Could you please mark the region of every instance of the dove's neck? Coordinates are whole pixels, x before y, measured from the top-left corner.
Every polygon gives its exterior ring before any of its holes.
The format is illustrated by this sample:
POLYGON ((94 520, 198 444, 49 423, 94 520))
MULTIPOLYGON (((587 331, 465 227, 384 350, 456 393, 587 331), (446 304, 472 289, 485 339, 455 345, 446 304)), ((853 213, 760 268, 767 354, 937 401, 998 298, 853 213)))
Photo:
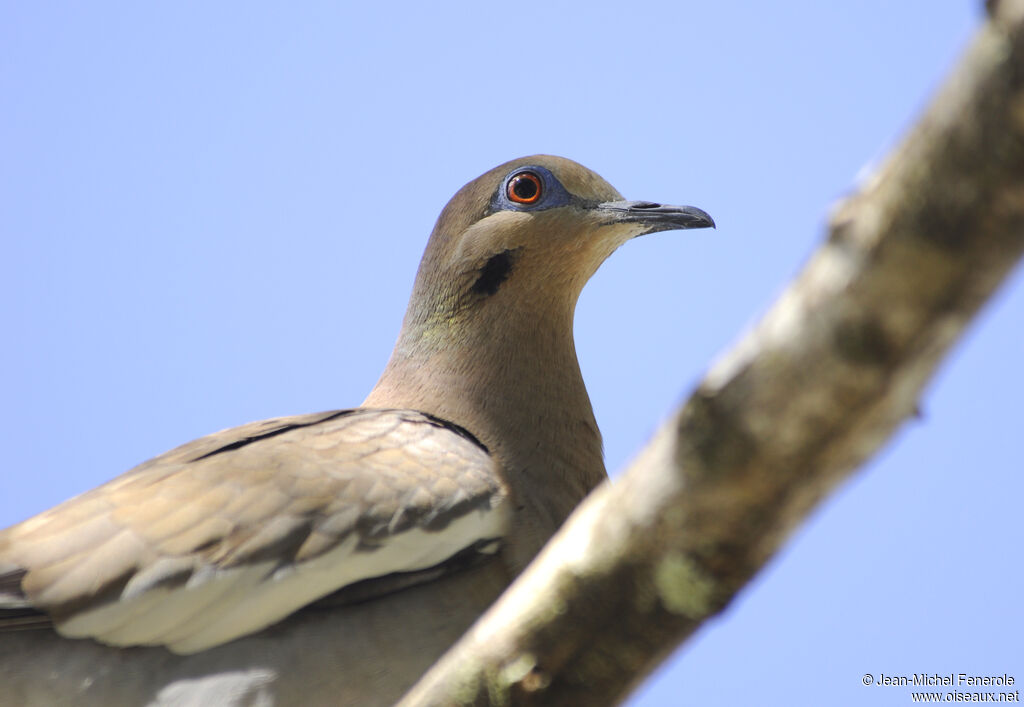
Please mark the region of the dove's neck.
POLYGON ((512 532, 531 537, 515 562, 526 563, 585 495, 605 478, 601 438, 578 364, 572 334, 574 296, 542 312, 533 307, 492 307, 493 317, 484 305, 471 316, 442 321, 410 311, 389 363, 363 406, 408 408, 424 411, 462 426, 475 435, 499 461, 517 506, 525 509, 512 532))

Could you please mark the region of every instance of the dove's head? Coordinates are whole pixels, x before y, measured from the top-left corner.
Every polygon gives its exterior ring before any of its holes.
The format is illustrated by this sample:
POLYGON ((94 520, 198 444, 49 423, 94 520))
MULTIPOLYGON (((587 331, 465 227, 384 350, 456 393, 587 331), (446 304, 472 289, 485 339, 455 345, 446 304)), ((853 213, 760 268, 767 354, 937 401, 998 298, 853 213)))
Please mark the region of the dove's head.
POLYGON ((570 327, 575 303, 585 283, 616 248, 633 237, 658 231, 714 227, 714 222, 706 212, 692 206, 672 206, 646 201, 627 201, 603 177, 566 158, 540 155, 517 159, 494 168, 461 188, 443 209, 424 252, 405 325, 426 336, 438 333, 438 328, 467 333, 467 328, 491 328, 509 324, 512 319, 570 327))

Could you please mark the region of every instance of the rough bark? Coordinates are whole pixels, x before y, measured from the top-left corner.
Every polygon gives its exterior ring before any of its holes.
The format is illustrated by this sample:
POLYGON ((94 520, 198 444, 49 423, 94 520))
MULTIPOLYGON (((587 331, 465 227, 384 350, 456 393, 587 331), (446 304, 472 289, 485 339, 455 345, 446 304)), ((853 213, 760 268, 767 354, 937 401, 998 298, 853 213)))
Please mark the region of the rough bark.
POLYGON ((825 241, 763 320, 714 366, 689 399, 660 430, 619 481, 597 489, 499 603, 406 695, 403 705, 494 704, 616 704, 705 620, 717 614, 775 553, 792 529, 841 481, 878 450, 914 411, 922 390, 940 362, 1024 252, 1024 0, 987 3, 990 16, 960 64, 916 126, 873 177, 835 210, 825 241))

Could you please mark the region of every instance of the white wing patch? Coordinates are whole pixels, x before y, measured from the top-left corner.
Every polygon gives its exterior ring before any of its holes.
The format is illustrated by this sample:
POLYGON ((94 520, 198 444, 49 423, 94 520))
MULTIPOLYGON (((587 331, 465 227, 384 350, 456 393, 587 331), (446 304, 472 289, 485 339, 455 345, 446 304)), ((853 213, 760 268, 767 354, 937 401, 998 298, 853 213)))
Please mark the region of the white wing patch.
POLYGON ((370 550, 356 550, 358 539, 355 533, 328 552, 316 558, 275 570, 273 561, 223 569, 207 566, 195 573, 186 584, 175 588, 158 587, 137 593, 129 582, 116 602, 83 611, 55 624, 58 631, 66 637, 91 637, 112 645, 165 645, 179 655, 198 652, 267 627, 313 601, 340 588, 363 580, 433 567, 479 541, 502 537, 508 524, 508 503, 500 503, 497 507, 472 512, 452 520, 443 530, 429 531, 416 528, 385 538, 380 547, 370 550))

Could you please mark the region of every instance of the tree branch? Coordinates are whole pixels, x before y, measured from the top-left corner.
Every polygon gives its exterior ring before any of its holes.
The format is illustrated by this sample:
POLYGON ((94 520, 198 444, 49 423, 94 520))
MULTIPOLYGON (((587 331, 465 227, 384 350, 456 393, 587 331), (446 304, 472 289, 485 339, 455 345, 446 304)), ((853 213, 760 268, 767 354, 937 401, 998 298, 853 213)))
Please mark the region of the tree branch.
POLYGON ((618 701, 706 619, 718 613, 772 556, 790 532, 834 486, 872 455, 915 410, 920 393, 941 359, 1024 252, 1024 0, 989 2, 990 17, 960 65, 913 131, 877 173, 835 211, 826 241, 755 329, 715 365, 684 406, 661 429, 620 480, 594 492, 518 581, 406 697, 402 705, 481 704, 606 704, 618 701))

